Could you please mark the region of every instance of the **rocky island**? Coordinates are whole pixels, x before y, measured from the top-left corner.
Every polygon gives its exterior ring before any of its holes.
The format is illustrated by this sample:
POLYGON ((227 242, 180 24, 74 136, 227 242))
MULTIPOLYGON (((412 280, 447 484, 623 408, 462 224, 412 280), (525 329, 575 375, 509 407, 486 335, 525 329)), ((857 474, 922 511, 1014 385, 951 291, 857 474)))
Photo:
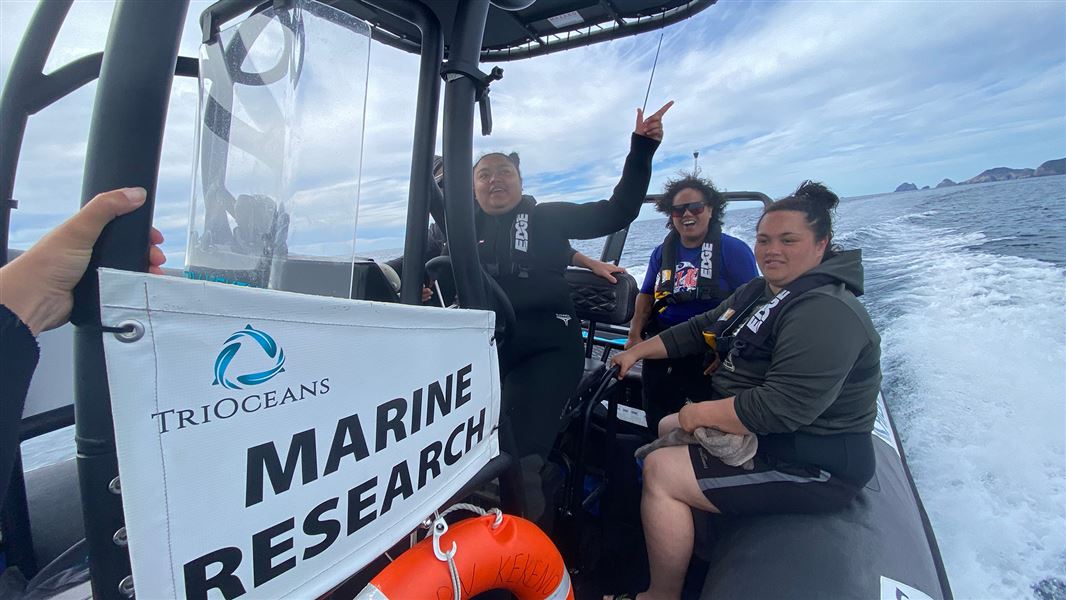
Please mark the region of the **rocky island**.
MULTIPOLYGON (((1027 168, 1017 169, 1005 167, 999 167, 986 170, 976 176, 961 182, 957 183, 947 177, 934 187, 939 188, 959 185, 1013 180, 1037 177, 1060 175, 1066 174, 1066 158, 1048 160, 1035 169, 1027 168)), ((919 189, 914 183, 904 182, 893 191, 900 192, 915 191, 919 189)), ((929 189, 929 186, 923 186, 922 190, 929 189)))
POLYGON ((1007 181, 1032 177, 1036 173, 1034 169, 1027 168, 1023 169, 1015 169, 1002 167, 987 169, 978 175, 963 182, 965 184, 982 183, 1000 181, 1007 181))
POLYGON ((1066 174, 1066 158, 1060 159, 1047 161, 1039 166, 1034 173, 1033 177, 1048 176, 1066 174))

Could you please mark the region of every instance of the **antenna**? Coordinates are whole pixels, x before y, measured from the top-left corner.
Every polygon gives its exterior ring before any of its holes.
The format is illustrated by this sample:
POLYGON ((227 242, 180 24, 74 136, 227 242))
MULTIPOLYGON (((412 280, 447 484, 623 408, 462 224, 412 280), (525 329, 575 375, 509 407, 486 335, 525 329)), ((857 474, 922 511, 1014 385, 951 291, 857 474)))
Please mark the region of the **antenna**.
POLYGON ((648 98, 649 98, 655 71, 663 38, 665 31, 661 31, 660 38, 655 55, 647 89, 643 107, 642 106, 641 112, 643 113, 646 109, 648 98))

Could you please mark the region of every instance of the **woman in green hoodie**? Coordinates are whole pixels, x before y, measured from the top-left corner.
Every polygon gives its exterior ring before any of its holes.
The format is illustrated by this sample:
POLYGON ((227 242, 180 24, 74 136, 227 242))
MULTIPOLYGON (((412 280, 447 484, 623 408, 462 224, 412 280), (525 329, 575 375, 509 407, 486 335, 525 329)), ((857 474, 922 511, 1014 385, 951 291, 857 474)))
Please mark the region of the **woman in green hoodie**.
POLYGON ((693 522, 690 508, 729 515, 832 511, 847 505, 872 476, 875 467, 871 437, 880 385, 880 339, 864 307, 855 297, 862 294, 863 274, 860 251, 839 251, 832 246, 832 210, 840 200, 820 183, 805 182, 791 195, 770 205, 758 221, 754 255, 763 275, 738 289, 715 309, 680 324, 612 358, 623 376, 637 360, 679 357, 707 352, 709 339, 714 339, 712 400, 690 404, 659 422, 660 435, 678 427, 690 432, 701 426, 759 438, 753 469, 727 466, 698 445, 660 448, 646 457, 641 509, 651 568, 651 588, 637 597, 643 600, 679 597, 693 545, 693 522))

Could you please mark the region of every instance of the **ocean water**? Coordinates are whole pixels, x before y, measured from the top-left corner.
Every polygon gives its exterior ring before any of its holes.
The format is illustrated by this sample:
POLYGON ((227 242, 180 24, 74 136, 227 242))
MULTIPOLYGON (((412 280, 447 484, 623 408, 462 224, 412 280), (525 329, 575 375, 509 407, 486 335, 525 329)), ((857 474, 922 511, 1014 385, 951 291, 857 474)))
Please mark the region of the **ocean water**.
MULTIPOLYGON (((863 248, 867 291, 862 298, 882 336, 884 388, 916 482, 935 531, 955 596, 960 599, 1009 598, 1066 598, 1066 421, 1066 176, 845 199, 836 213, 836 242, 847 248, 863 248)), ((622 263, 639 281, 645 273, 648 255, 664 236, 663 220, 637 222, 632 226, 622 263)), ((23 444, 27 469, 72 455, 72 433, 66 429, 23 444)), ((729 211, 724 230, 751 244, 758 210, 729 211)), ((574 244, 589 255, 598 256, 600 245, 594 241, 574 244)))
MULTIPOLYGON (((956 598, 1066 598, 1066 378, 1066 176, 1051 177, 847 199, 837 208, 836 241, 845 248, 863 248, 867 293, 862 297, 882 337, 884 390, 918 488, 933 526, 956 598)), ((663 221, 634 223, 621 263, 640 280, 646 271, 647 257, 664 236, 663 221)), ((758 211, 727 212, 725 231, 751 244, 758 211)), ((578 244, 596 256, 595 244, 578 244)))

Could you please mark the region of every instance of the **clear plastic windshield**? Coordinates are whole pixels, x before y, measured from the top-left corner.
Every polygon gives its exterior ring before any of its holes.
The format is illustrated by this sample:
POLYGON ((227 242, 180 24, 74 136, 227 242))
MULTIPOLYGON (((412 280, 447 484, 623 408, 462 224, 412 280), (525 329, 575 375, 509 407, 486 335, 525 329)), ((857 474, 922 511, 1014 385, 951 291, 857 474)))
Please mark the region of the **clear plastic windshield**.
POLYGON ((312 0, 297 0, 284 9, 268 8, 221 32, 214 42, 201 46, 199 121, 185 275, 191 278, 342 297, 350 294, 359 198, 370 35, 369 27, 363 21, 312 0))

